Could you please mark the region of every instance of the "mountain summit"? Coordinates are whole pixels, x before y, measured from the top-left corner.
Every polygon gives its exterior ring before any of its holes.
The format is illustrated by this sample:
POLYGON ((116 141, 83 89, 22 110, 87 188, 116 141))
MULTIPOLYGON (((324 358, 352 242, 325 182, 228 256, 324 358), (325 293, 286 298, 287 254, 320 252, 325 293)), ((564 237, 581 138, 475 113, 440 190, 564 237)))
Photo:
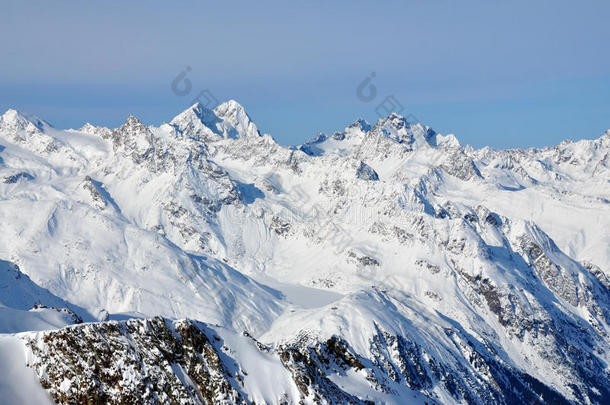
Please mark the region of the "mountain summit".
POLYGON ((180 130, 181 132, 205 139, 213 139, 215 135, 224 138, 236 138, 256 136, 260 136, 258 129, 247 114, 244 108, 234 100, 230 100, 221 104, 212 110, 208 109, 200 103, 196 103, 174 118, 170 123, 180 130))
POLYGON ((45 121, 42 120, 37 117, 27 114, 18 111, 13 109, 8 109, 0 118, 0 126, 8 130, 10 127, 14 130, 24 130, 31 126, 35 128, 40 131, 43 131, 45 127, 51 127, 51 125, 45 121))

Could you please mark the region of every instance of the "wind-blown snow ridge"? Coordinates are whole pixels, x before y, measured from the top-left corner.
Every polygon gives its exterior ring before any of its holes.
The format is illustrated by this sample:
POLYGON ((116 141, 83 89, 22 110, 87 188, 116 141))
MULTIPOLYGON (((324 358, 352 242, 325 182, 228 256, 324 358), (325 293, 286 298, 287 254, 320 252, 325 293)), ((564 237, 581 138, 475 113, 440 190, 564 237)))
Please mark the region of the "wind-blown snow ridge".
MULTIPOLYGON (((502 150, 464 148, 453 135, 443 135, 394 113, 372 124, 360 119, 331 135, 321 134, 301 145, 286 148, 260 132, 242 106, 231 100, 211 110, 197 103, 159 127, 148 126, 131 115, 115 130, 86 124, 78 130, 60 130, 37 118, 10 109, 0 117, 0 329, 0 358, 28 359, 29 369, 18 363, 15 376, 35 375, 42 383, 37 394, 62 402, 86 400, 153 403, 171 399, 182 403, 231 402, 306 403, 607 403, 610 399, 608 362, 610 350, 610 130, 595 140, 566 141, 552 147, 502 150), (7 355, 18 346, 24 356, 7 355)), ((23 398, 19 383, 0 383, 0 397, 23 398)))

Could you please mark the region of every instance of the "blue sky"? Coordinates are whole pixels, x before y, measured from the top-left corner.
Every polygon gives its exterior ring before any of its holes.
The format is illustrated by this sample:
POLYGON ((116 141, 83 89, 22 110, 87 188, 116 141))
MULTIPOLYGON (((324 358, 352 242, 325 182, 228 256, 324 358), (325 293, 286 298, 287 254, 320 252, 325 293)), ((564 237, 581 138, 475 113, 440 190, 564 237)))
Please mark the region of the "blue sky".
POLYGON ((282 144, 299 144, 319 131, 330 132, 344 127, 358 117, 376 120, 375 107, 391 94, 401 104, 403 115, 410 114, 442 133, 454 133, 464 145, 504 147, 552 145, 564 139, 597 138, 610 126, 610 1, 425 1, 421 0, 381 2, 333 1, 287 2, 283 1, 179 2, 143 1, 0 1, 0 109, 16 108, 40 116, 58 127, 80 127, 85 121, 113 127, 121 124, 130 112, 147 123, 160 124, 185 109, 200 91, 207 89, 219 100, 235 99, 243 105, 262 131, 270 133, 282 144), (374 71, 377 97, 365 103, 356 96, 357 86, 374 71), (188 65, 192 91, 184 97, 171 92, 171 83, 188 65))

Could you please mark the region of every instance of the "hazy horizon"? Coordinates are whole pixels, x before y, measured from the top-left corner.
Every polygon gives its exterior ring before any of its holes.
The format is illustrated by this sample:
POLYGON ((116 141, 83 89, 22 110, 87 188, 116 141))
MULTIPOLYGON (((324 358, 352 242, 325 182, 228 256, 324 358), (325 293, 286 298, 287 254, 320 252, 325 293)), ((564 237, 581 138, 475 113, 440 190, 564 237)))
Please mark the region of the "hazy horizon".
POLYGON ((212 4, 191 1, 175 4, 135 1, 130 3, 13 1, 2 0, 0 34, 5 39, 2 52, 5 62, 0 67, 0 110, 13 108, 39 116, 60 128, 79 127, 86 121, 115 128, 130 114, 156 126, 188 107, 199 92, 206 89, 220 102, 233 98, 243 105, 261 131, 272 135, 282 144, 300 144, 320 132, 331 133, 361 117, 373 123, 377 117, 376 108, 387 97, 392 95, 402 108, 394 108, 404 115, 412 115, 439 132, 455 134, 464 144, 502 148, 553 145, 564 139, 596 138, 610 127, 610 56, 608 52, 610 3, 595 1, 574 6, 565 1, 491 5, 477 0, 457 5, 449 2, 387 2, 382 5, 357 2, 310 2, 296 6, 279 2, 212 4), (374 72, 375 97, 367 102, 357 96, 357 87, 374 72), (181 96, 172 91, 172 83, 182 71, 191 83, 191 91, 181 96))

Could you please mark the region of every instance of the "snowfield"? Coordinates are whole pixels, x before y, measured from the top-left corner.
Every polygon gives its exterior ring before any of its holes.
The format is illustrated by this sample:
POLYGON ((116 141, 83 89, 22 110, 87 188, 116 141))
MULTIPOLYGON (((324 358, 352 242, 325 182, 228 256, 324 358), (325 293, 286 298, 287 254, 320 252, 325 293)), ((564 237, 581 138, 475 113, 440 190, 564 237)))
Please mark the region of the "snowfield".
POLYGON ((610 130, 595 140, 565 141, 553 147, 504 150, 464 148, 453 134, 445 136, 393 113, 372 125, 361 119, 332 135, 320 134, 301 146, 280 146, 269 134, 261 134, 241 105, 231 100, 210 111, 198 103, 159 127, 147 126, 131 115, 119 129, 85 125, 79 129, 60 130, 43 120, 9 109, 0 118, 0 398, 8 404, 75 403, 91 400, 100 403, 368 403, 610 403, 610 130))

